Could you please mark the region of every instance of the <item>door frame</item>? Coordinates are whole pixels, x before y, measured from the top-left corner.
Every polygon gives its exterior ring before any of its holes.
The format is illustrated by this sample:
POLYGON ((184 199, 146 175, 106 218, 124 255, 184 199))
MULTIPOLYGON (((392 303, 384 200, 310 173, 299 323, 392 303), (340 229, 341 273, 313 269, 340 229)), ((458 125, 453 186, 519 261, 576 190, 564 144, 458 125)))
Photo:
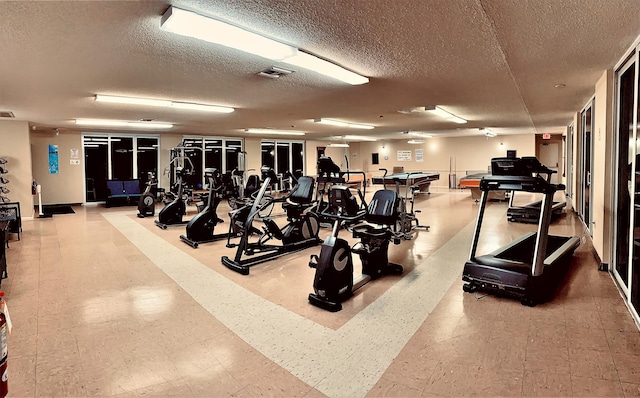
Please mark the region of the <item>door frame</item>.
POLYGON ((577 180, 578 195, 577 210, 578 215, 589 233, 589 236, 593 237, 593 208, 592 204, 594 195, 593 188, 593 177, 594 139, 593 128, 594 122, 595 96, 594 94, 580 112, 580 130, 578 139, 579 168, 578 172, 579 177, 577 180), (586 114, 589 110, 591 115, 590 122, 589 141, 588 154, 585 139, 586 133, 586 114), (585 201, 585 188, 588 188, 589 199, 585 201), (586 160, 588 156, 589 170, 586 170, 587 165, 586 160))

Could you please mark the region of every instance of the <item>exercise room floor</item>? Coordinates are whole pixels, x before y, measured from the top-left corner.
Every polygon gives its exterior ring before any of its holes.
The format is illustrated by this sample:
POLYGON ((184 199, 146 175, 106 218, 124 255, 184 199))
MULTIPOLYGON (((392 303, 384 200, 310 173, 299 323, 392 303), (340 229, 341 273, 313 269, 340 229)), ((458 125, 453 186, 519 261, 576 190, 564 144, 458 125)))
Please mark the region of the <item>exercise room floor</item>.
MULTIPOLYGON (((529 309, 515 300, 462 291, 461 271, 468 254, 478 205, 471 200, 469 192, 436 190, 430 196, 420 195, 416 202, 421 222, 430 225, 430 231, 418 231, 414 239, 390 246, 390 260, 406 267, 403 276, 382 278, 365 286, 335 314, 308 305, 307 296, 312 290, 314 271, 307 266, 309 255, 319 253, 320 245, 252 268, 249 276, 239 275, 222 266, 219 257, 236 253, 220 242, 193 249, 178 240, 185 226, 161 230, 153 225, 153 218, 137 219, 135 207, 114 208, 73 206, 76 213, 23 222, 22 240, 11 240, 7 255, 9 278, 2 281, 14 327, 9 340, 9 397, 57 396, 302 397, 539 396, 640 396, 640 333, 608 273, 599 272, 587 238, 576 252, 569 275, 553 301, 529 309)), ((505 202, 493 202, 487 209, 480 253, 509 241, 536 226, 506 222, 505 202)), ((552 224, 552 234, 583 236, 583 228, 572 212, 552 224)), ((227 221, 216 232, 226 232, 229 223, 223 208, 218 212, 227 221)), ((322 239, 331 233, 329 229, 321 229, 322 239)), ((285 220, 281 217, 274 219, 281 227, 285 220)))

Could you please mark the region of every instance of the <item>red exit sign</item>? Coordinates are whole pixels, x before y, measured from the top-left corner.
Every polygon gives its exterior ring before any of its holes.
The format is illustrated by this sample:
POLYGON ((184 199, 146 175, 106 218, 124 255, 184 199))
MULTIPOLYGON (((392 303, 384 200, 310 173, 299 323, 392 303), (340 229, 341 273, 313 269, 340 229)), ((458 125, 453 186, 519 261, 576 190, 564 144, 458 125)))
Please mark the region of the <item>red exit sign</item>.
POLYGON ((543 139, 547 140, 551 138, 551 134, 549 133, 544 133, 542 137, 543 139))

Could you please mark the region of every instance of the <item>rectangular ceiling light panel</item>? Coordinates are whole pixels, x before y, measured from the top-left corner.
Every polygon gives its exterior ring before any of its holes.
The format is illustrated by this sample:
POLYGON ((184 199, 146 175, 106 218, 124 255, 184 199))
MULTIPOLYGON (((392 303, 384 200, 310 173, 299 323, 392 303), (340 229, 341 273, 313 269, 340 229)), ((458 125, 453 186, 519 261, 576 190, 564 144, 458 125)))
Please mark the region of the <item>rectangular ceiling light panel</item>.
POLYGON ((230 113, 234 111, 234 108, 221 106, 209 105, 174 101, 132 97, 116 96, 97 94, 94 101, 102 102, 128 104, 165 107, 171 107, 175 108, 210 112, 225 113, 230 113))
POLYGON ((249 128, 244 130, 247 133, 253 134, 274 135, 294 135, 298 136, 305 135, 305 133, 304 132, 288 130, 279 130, 265 129, 249 128))
POLYGON ((350 123, 340 121, 331 119, 319 118, 314 120, 315 123, 330 125, 341 127, 345 127, 359 129, 374 129, 374 126, 362 124, 350 123))
POLYGON ((163 16, 161 22, 161 29, 173 33, 198 39, 228 47, 270 59, 281 60, 296 53, 296 48, 270 39, 229 24, 188 11, 170 6, 163 16))
POLYGON ((352 85, 358 85, 368 83, 369 79, 368 78, 357 74, 325 60, 301 51, 299 51, 295 54, 281 61, 287 63, 317 72, 326 76, 331 77, 352 85))
POLYGON ((147 122, 135 121, 119 121, 113 120, 91 119, 76 119, 75 121, 77 125, 91 126, 104 127, 130 127, 150 129, 168 129, 173 127, 173 125, 168 123, 147 122))
POLYGON ((427 106, 426 108, 425 106, 425 111, 429 112, 445 119, 446 120, 454 122, 460 124, 466 124, 467 120, 464 119, 454 115, 448 112, 442 108, 438 106, 427 106))
POLYGON ((104 95, 99 94, 95 96, 95 101, 100 102, 116 103, 127 104, 142 105, 153 106, 162 106, 164 107, 171 106, 171 101, 167 100, 161 100, 141 98, 131 97, 116 96, 104 95))
POLYGON ((160 28, 165 31, 214 43, 269 59, 295 65, 342 81, 353 85, 366 84, 370 80, 330 62, 307 53, 301 51, 297 48, 260 35, 230 24, 189 11, 184 10, 170 6, 161 19, 160 28))

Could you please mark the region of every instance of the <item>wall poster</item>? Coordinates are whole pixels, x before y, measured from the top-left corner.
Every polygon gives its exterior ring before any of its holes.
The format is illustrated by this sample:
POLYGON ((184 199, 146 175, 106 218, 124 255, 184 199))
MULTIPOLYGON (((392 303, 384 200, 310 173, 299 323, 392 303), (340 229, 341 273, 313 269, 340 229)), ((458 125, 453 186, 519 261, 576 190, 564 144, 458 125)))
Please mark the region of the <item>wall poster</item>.
POLYGON ((412 157, 412 151, 410 150, 398 150, 397 153, 397 161, 411 161, 412 157))
POLYGON ((415 161, 418 162, 423 162, 424 160, 424 149, 416 149, 415 152, 415 161))
POLYGON ((58 174, 59 172, 58 146, 59 145, 49 144, 48 156, 49 158, 48 164, 49 166, 49 174, 58 174))

